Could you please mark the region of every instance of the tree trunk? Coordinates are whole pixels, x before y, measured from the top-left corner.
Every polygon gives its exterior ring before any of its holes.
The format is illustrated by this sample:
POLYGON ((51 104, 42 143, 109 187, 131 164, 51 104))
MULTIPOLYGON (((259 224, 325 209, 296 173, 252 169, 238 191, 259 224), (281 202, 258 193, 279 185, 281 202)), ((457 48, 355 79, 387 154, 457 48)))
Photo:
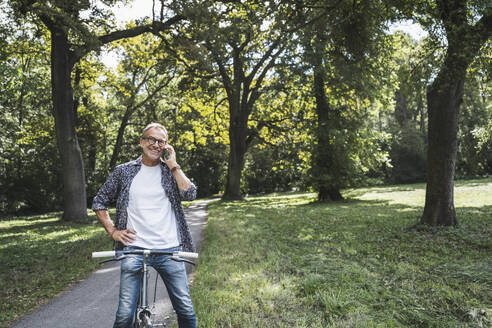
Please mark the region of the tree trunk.
MULTIPOLYGON (((93 182, 92 177, 94 176, 96 168, 97 153, 98 139, 96 129, 91 124, 91 128, 89 132, 88 139, 89 146, 88 163, 88 167, 86 171, 90 172, 89 176, 93 182)), ((89 107, 92 112, 96 111, 94 107, 89 105, 87 100, 88 99, 84 98, 84 104, 88 109, 89 107)))
POLYGON ((333 160, 334 153, 330 141, 330 126, 333 122, 330 122, 330 107, 326 99, 324 83, 324 74, 319 57, 315 59, 313 83, 315 99, 316 99, 316 110, 318 123, 317 132, 317 139, 318 143, 315 150, 313 168, 316 188, 318 192, 318 201, 322 202, 329 201, 335 201, 344 200, 340 192, 340 188, 334 183, 332 178, 333 160))
POLYGON ((426 195, 424 211, 420 223, 435 226, 439 225, 452 226, 458 224, 454 205, 454 179, 457 148, 458 117, 459 107, 462 101, 466 71, 468 64, 460 54, 457 47, 449 46, 446 58, 438 75, 428 91, 427 99, 428 105, 428 154, 427 177, 426 195))
POLYGON ((225 192, 222 199, 233 200, 238 200, 242 199, 241 190, 241 180, 242 170, 244 166, 244 159, 247 148, 246 137, 247 139, 247 118, 245 119, 239 113, 239 109, 230 109, 231 114, 229 132, 230 148, 227 178, 225 192))
POLYGON ((420 115, 419 122, 420 132, 423 134, 425 134, 426 129, 425 116, 425 108, 423 103, 422 96, 419 91, 418 98, 419 96, 418 105, 418 112, 420 115))
POLYGON ((468 25, 467 16, 469 10, 465 1, 445 1, 436 3, 446 32, 448 47, 445 60, 435 80, 432 84, 427 95, 428 105, 428 165, 426 195, 424 211, 420 223, 434 226, 439 225, 453 226, 458 223, 454 206, 454 179, 457 148, 458 117, 459 107, 462 101, 465 77, 467 69, 482 47, 492 34, 492 9, 487 10, 479 21, 472 25, 468 25))
POLYGON ((407 100, 405 95, 398 90, 395 93, 395 117, 398 123, 401 128, 405 127, 407 125, 409 118, 409 113, 407 100))
POLYGON ((110 163, 110 169, 111 171, 115 168, 123 142, 124 133, 127 125, 128 125, 129 120, 133 112, 131 108, 127 108, 121 120, 119 129, 118 130, 117 138, 111 158, 110 163))
POLYGON ((69 221, 87 218, 87 210, 84 167, 82 156, 75 129, 75 119, 73 111, 74 106, 73 91, 71 83, 71 72, 73 64, 70 58, 70 53, 67 33, 57 28, 51 28, 51 77, 56 134, 57 142, 62 161, 63 175, 64 212, 63 219, 69 221))
POLYGON ((260 96, 261 85, 269 70, 275 66, 275 61, 282 51, 283 47, 280 47, 282 38, 280 37, 271 43, 268 48, 257 62, 253 63, 247 54, 241 55, 251 40, 247 37, 243 43, 236 45, 232 45, 232 70, 233 74, 232 79, 228 74, 228 70, 226 67, 227 58, 224 62, 221 59, 222 55, 218 55, 214 51, 214 47, 207 41, 207 46, 211 50, 217 64, 224 88, 227 94, 227 98, 229 106, 229 133, 230 147, 227 177, 223 199, 242 199, 241 192, 241 177, 246 152, 254 137, 254 131, 252 134, 248 129, 248 120, 256 102, 260 96), (253 67, 247 76, 245 72, 249 70, 250 63, 253 67), (254 87, 251 87, 254 80, 254 87))
POLYGON ((335 201, 340 201, 344 199, 340 192, 340 190, 336 188, 329 189, 324 186, 320 186, 318 193, 318 201, 320 202, 335 201))
POLYGON ((445 225, 449 226, 457 224, 457 220, 454 205, 454 179, 457 148, 458 113, 459 107, 462 100, 464 80, 464 76, 460 78, 456 77, 448 82, 438 78, 431 87, 428 94, 428 165, 425 207, 421 220, 422 223, 434 226, 439 225, 445 225))

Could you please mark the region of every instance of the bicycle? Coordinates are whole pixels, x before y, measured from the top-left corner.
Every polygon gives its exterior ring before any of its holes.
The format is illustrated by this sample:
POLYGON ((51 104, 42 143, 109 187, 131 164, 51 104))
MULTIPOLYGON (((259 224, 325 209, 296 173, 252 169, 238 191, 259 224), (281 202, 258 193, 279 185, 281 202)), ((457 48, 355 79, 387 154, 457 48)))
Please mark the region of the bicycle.
POLYGON ((142 275, 140 294, 135 312, 133 327, 136 328, 151 328, 159 326, 165 326, 165 324, 153 324, 152 319, 154 315, 153 310, 148 304, 147 296, 148 280, 149 271, 147 262, 149 255, 170 255, 173 261, 189 263, 195 265, 193 261, 189 260, 189 258, 197 259, 199 254, 188 252, 180 252, 182 251, 172 252, 159 251, 144 249, 131 249, 133 250, 113 251, 92 252, 92 258, 113 257, 99 262, 102 263, 100 264, 112 261, 121 261, 128 255, 143 255, 142 275))

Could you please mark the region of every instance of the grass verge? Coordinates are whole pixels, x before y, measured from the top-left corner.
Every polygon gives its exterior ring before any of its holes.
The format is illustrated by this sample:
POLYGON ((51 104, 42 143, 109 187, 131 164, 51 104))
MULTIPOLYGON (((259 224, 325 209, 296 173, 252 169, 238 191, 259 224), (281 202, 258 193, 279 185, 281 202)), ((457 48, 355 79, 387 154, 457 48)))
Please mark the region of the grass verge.
POLYGON ((30 312, 41 304, 48 301, 71 284, 80 281, 99 266, 98 261, 94 261, 91 257, 91 251, 112 249, 112 243, 104 231, 92 211, 87 221, 70 223, 60 221, 61 213, 52 213, 44 215, 20 217, 0 220, 0 327, 6 327, 21 316, 30 312))
MULTIPOLYGON (((88 219, 78 222, 67 222, 61 221, 62 213, 51 213, 40 215, 7 218, 0 220, 0 327, 7 327, 23 315, 31 312, 41 304, 45 303, 74 283, 79 282, 100 267, 99 261, 92 260, 91 255, 92 251, 111 250, 114 244, 107 235, 93 212, 89 211, 88 219)), ((183 202, 183 208, 188 206, 194 202, 183 202)), ((115 211, 113 208, 110 212, 111 217, 115 218, 115 211)))
POLYGON ((456 182, 456 204, 460 225, 456 228, 442 228, 417 231, 406 229, 418 221, 423 209, 425 190, 424 184, 350 190, 343 193, 348 201, 326 204, 314 203, 315 194, 273 194, 260 197, 250 197, 243 201, 214 203, 209 206, 209 218, 199 265, 193 281, 192 295, 200 327, 473 327, 492 327, 492 180, 456 182))

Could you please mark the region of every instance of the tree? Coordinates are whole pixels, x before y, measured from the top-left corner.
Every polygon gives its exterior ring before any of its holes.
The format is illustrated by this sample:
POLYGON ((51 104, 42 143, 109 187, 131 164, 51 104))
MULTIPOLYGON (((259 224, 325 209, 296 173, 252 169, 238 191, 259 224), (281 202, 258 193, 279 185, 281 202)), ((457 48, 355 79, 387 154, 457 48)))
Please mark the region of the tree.
POLYGON ((433 226, 442 225, 450 226, 458 223, 454 206, 454 180, 457 148, 458 114, 464 91, 464 84, 468 68, 492 34, 492 7, 484 2, 479 2, 460 0, 435 0, 436 11, 432 13, 434 19, 441 23, 446 39, 447 46, 444 60, 435 79, 430 86, 427 94, 428 112, 428 137, 429 141, 428 152, 427 179, 425 207, 419 223, 433 226))
POLYGON ((361 109, 368 99, 376 99, 379 90, 375 87, 378 83, 374 77, 379 75, 385 55, 383 38, 384 32, 384 24, 388 17, 383 16, 384 11, 379 2, 375 1, 354 2, 350 1, 311 1, 295 7, 303 26, 298 38, 304 50, 304 60, 309 67, 308 71, 312 76, 312 92, 314 96, 317 122, 315 133, 317 142, 313 152, 313 166, 312 170, 313 184, 318 194, 318 201, 339 200, 343 199, 339 190, 355 180, 354 159, 359 159, 356 148, 359 141, 358 131, 362 117, 361 109))
POLYGON ((392 70, 396 78, 394 97, 394 111, 388 118, 389 124, 387 128, 392 137, 389 145, 390 151, 391 167, 386 178, 392 183, 412 183, 425 181, 426 166, 427 136, 426 132, 427 118, 425 93, 432 75, 442 59, 442 53, 438 44, 431 38, 426 38, 419 41, 412 39, 410 35, 399 32, 392 35, 395 52, 393 58, 394 66, 392 70))
MULTIPOLYGON (((210 83, 207 88, 202 88, 199 82, 190 85, 185 91, 182 84, 176 92, 172 106, 176 108, 175 119, 170 119, 172 132, 171 137, 174 146, 180 150, 179 154, 180 162, 182 161, 187 172, 198 187, 197 196, 206 197, 219 193, 223 189, 225 173, 227 168, 227 121, 225 103, 216 101, 223 98, 223 91, 217 83, 210 83)), ((187 83, 184 79, 180 81, 187 83)))
POLYGON ((460 108, 459 118, 458 147, 456 170, 456 176, 465 177, 474 177, 492 174, 492 140, 491 136, 492 130, 492 63, 492 47, 483 52, 480 57, 473 62, 468 71, 468 75, 464 87, 464 92, 463 103, 460 108))
POLYGON ((76 116, 72 80, 72 72, 75 64, 89 52, 100 49, 103 45, 120 39, 133 37, 148 32, 159 30, 166 30, 184 17, 176 15, 163 22, 154 21, 150 24, 143 25, 123 30, 109 32, 107 27, 109 17, 108 13, 87 1, 59 1, 11 0, 11 6, 21 15, 33 14, 34 20, 38 20, 50 30, 51 42, 51 79, 53 110, 55 121, 55 131, 63 168, 64 208, 63 220, 75 220, 87 217, 87 210, 84 166, 75 128, 76 116), (81 14, 85 10, 89 10, 89 18, 83 18, 81 14), (97 34, 103 32, 102 36, 97 34))
POLYGON ((3 22, 10 28, 5 30, 0 26, 2 34, 0 56, 0 83, 2 90, 0 97, 0 121, 2 128, 0 132, 0 209, 5 213, 25 211, 41 211, 60 207, 57 174, 59 170, 56 143, 50 131, 53 127, 49 94, 49 68, 48 64, 49 52, 45 48, 45 42, 48 35, 44 28, 37 29, 25 22, 14 22, 9 14, 7 19, 3 22))
POLYGON ((275 68, 275 73, 265 83, 261 98, 257 100, 255 112, 251 114, 250 129, 256 133, 255 140, 245 157, 245 164, 241 186, 243 193, 252 194, 278 191, 303 190, 307 189, 305 178, 310 162, 305 157, 309 152, 309 148, 312 143, 310 131, 307 127, 312 123, 303 116, 311 105, 304 96, 308 91, 308 87, 301 77, 290 72, 289 65, 281 62, 275 68))
POLYGON ((116 106, 123 107, 123 114, 118 118, 119 126, 117 135, 109 165, 110 170, 114 169, 117 163, 123 142, 124 135, 126 127, 130 124, 132 117, 136 113, 143 110, 145 106, 151 99, 162 98, 162 92, 175 78, 178 73, 178 68, 174 58, 170 56, 165 52, 158 48, 157 39, 153 34, 146 34, 130 39, 126 39, 119 42, 119 46, 122 53, 122 57, 119 65, 117 71, 118 76, 104 83, 109 86, 106 90, 111 91, 115 96, 116 106))
POLYGON ((224 199, 238 199, 242 198, 240 190, 242 171, 244 167, 245 154, 252 143, 257 133, 249 124, 249 120, 255 109, 255 103, 262 94, 262 88, 267 77, 272 72, 277 60, 284 50, 283 43, 289 35, 282 28, 288 19, 282 10, 283 6, 281 1, 273 1, 259 4, 255 1, 237 2, 206 2, 199 7, 188 8, 187 16, 194 23, 181 33, 181 56, 185 57, 190 67, 204 75, 214 76, 216 71, 225 93, 229 114, 229 157, 224 199))

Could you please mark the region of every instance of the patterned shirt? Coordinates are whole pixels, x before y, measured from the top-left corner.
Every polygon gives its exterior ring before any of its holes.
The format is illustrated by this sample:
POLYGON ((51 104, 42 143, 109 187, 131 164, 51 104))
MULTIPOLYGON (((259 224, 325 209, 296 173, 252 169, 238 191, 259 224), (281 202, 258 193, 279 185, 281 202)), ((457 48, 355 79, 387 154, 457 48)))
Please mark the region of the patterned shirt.
MULTIPOLYGON (((129 199, 129 192, 132 181, 141 168, 142 164, 141 157, 133 161, 119 165, 115 169, 109 176, 98 192, 93 201, 92 208, 94 211, 101 210, 107 210, 111 203, 116 199, 116 212, 115 225, 118 230, 125 230, 127 227, 127 210, 129 199)), ((191 236, 190 230, 185 218, 184 212, 181 203, 181 199, 189 201, 196 199, 196 187, 192 183, 189 189, 185 191, 179 190, 175 178, 167 165, 161 160, 160 164, 161 170, 161 183, 170 201, 175 214, 178 231, 178 239, 184 251, 194 252, 195 250, 191 236)), ((125 246, 119 242, 115 242, 115 249, 120 251, 125 246)))

